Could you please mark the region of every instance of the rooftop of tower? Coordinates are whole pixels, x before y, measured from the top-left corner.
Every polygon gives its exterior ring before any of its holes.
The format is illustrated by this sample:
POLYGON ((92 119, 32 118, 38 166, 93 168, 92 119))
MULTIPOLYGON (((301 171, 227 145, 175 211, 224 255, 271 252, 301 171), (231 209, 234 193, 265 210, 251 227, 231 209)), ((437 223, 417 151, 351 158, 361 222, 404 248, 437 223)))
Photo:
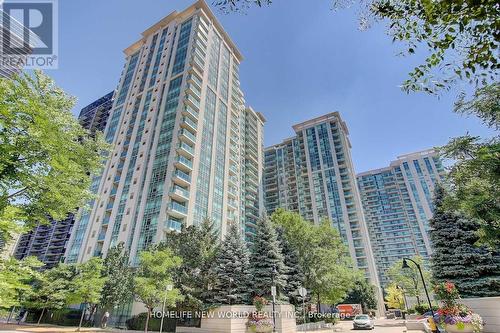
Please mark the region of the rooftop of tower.
POLYGON ((428 156, 434 155, 436 154, 436 150, 432 148, 420 151, 404 154, 399 156, 398 155, 396 160, 391 161, 389 166, 384 167, 370 170, 362 172, 357 174, 357 177, 372 175, 391 170, 393 166, 395 166, 400 165, 400 164, 402 160, 411 159, 428 156))
POLYGON ((200 9, 212 22, 221 36, 234 54, 240 63, 243 59, 243 57, 236 45, 231 39, 222 26, 208 5, 204 0, 198 0, 191 6, 181 12, 174 11, 147 29, 142 34, 142 38, 124 50, 124 52, 127 56, 132 54, 139 50, 149 35, 154 33, 174 20, 177 19, 183 20, 191 16, 200 9))

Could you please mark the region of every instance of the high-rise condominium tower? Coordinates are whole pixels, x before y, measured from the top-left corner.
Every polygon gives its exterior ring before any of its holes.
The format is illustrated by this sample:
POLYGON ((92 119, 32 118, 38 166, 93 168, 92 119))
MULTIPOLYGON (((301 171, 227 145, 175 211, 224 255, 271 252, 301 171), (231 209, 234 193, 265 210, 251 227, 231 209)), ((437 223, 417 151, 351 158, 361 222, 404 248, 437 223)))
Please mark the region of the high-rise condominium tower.
MULTIPOLYGON (((379 285, 366 224, 364 220, 361 203, 350 153, 351 145, 348 137, 349 133, 347 127, 337 111, 293 126, 297 136, 286 140, 282 143, 265 149, 265 172, 264 181, 266 209, 269 214, 279 207, 297 212, 306 219, 318 223, 323 218, 328 218, 337 229, 348 247, 350 253, 357 267, 362 270, 374 285, 379 285)), ((383 310, 383 300, 379 291, 379 307, 383 310)))
POLYGON ((444 169, 437 153, 432 150, 419 152, 400 156, 387 167, 362 173, 357 176, 363 207, 380 280, 384 287, 388 282, 386 271, 394 262, 404 257, 419 255, 427 259, 431 251, 428 234, 429 228, 428 222, 432 215, 432 199, 434 188, 444 177, 444 169))
MULTIPOLYGON (((29 256, 36 256, 39 260, 45 264, 44 269, 48 269, 56 266, 64 255, 74 222, 74 214, 69 214, 67 218, 61 221, 57 221, 50 219, 50 224, 40 224, 31 231, 20 236, 14 255, 18 260, 29 256)), ((103 131, 113 103, 113 92, 111 92, 88 105, 82 109, 78 118, 81 125, 93 135, 98 131, 103 131)))
POLYGON ((238 223, 250 233, 260 208, 259 188, 262 165, 262 130, 264 119, 260 114, 244 106, 243 94, 240 89, 238 70, 242 56, 204 1, 200 0, 182 12, 173 12, 142 33, 142 38, 125 50, 126 60, 105 134, 106 139, 113 148, 101 175, 94 178, 92 189, 97 195, 96 201, 90 203, 91 209, 80 212, 67 254, 67 262, 84 261, 93 256, 104 255, 111 246, 123 241, 135 261, 137 252, 146 248, 149 244, 160 241, 169 230, 180 230, 182 225, 195 225, 210 217, 223 235, 229 222, 238 223), (254 209, 249 209, 247 203, 254 203, 254 209), (249 200, 240 204, 242 197, 249 200))

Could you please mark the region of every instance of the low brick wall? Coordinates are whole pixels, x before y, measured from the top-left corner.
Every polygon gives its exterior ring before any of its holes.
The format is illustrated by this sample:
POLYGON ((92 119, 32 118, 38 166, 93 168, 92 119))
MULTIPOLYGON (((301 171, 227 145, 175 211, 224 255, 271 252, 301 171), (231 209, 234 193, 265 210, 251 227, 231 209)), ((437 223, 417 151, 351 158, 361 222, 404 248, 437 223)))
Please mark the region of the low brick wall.
POLYGON ((461 302, 471 308, 474 312, 478 313, 482 317, 485 322, 483 333, 496 333, 500 332, 500 297, 486 297, 484 298, 470 298, 462 299, 461 302))
MULTIPOLYGON (((212 310, 210 318, 203 318, 201 321, 201 328, 183 327, 177 327, 176 333, 246 333, 247 329, 246 324, 248 319, 237 316, 227 315, 230 313, 250 313, 256 310, 253 306, 239 305, 235 305, 231 306, 223 306, 212 310)), ((296 325, 294 313, 294 307, 291 305, 276 305, 275 310, 276 314, 276 331, 279 333, 296 333, 296 325)), ((267 305, 263 311, 268 313, 272 313, 272 306, 267 305)))

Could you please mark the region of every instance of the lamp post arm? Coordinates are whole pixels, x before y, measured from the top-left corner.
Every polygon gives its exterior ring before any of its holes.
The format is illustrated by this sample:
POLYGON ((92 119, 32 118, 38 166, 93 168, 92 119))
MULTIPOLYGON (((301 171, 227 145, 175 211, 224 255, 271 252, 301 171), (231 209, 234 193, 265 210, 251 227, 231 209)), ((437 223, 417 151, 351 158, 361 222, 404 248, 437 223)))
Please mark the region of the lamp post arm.
POLYGON ((433 312, 431 301, 428 293, 427 288, 423 274, 423 273, 419 264, 410 258, 404 258, 405 260, 413 262, 418 269, 419 271, 420 276, 422 280, 424 289, 428 302, 431 313, 434 318, 434 310, 433 312))

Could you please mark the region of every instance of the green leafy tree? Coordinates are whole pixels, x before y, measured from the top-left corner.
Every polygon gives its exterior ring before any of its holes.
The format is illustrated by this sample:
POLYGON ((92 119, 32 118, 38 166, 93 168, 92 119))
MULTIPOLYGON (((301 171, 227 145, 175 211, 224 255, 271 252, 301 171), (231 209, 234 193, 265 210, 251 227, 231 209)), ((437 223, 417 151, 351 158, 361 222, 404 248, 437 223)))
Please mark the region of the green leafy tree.
MULTIPOLYGON (((421 303, 421 298, 425 293, 419 270, 413 263, 409 263, 410 268, 402 269, 403 261, 402 259, 393 263, 393 265, 388 269, 387 274, 392 284, 399 286, 404 289, 407 295, 416 298, 418 305, 421 303)), ((422 272, 427 286, 431 287, 431 273, 426 268, 424 264, 422 256, 415 256, 411 258, 421 266, 422 272)))
POLYGON ((363 313, 366 313, 370 310, 377 310, 377 301, 375 289, 375 286, 372 285, 363 277, 356 281, 354 287, 350 291, 348 295, 341 303, 356 304, 361 304, 363 309, 363 313))
POLYGON ((22 260, 18 260, 12 257, 0 260, 0 307, 7 308, 20 305, 32 294, 32 283, 40 274, 36 271, 44 264, 34 257, 28 257, 22 260))
POLYGON ((104 313, 120 305, 129 302, 133 297, 133 284, 134 272, 133 268, 129 266, 129 256, 127 251, 124 246, 123 241, 116 246, 109 249, 103 263, 103 275, 106 279, 102 291, 100 301, 100 305, 104 313))
POLYGON ((144 304, 147 309, 147 314, 145 326, 145 332, 148 332, 149 319, 155 307, 165 302, 166 306, 174 306, 176 302, 182 299, 182 295, 178 289, 174 288, 167 290, 166 286, 173 286, 173 275, 175 271, 182 263, 182 259, 178 257, 169 249, 159 249, 153 248, 150 250, 141 252, 139 256, 139 265, 137 273, 134 278, 135 294, 138 300, 144 304))
POLYGON ((408 80, 404 82, 403 88, 408 91, 425 91, 433 93, 442 88, 447 88, 457 80, 466 80, 478 86, 486 85, 498 78, 498 47, 499 43, 498 22, 500 10, 497 2, 493 0, 452 2, 448 1, 380 0, 375 0, 370 7, 370 12, 378 19, 388 21, 390 34, 393 40, 408 43, 407 54, 414 54, 419 47, 425 48, 428 54, 424 63, 418 66, 411 72, 408 80))
MULTIPOLYGON (((500 136, 496 136, 490 139, 482 139, 476 136, 465 135, 451 140, 448 144, 440 149, 442 156, 455 162, 450 168, 448 177, 452 186, 446 198, 445 203, 449 210, 458 210, 464 213, 467 217, 477 220, 479 224, 479 243, 488 245, 492 248, 500 248, 500 136)), ((488 126, 497 132, 500 127, 500 85, 499 83, 478 90, 472 100, 466 100, 463 94, 455 105, 455 112, 468 115, 476 115, 488 126)))
POLYGON ((281 250, 284 258, 284 263, 286 267, 285 275, 286 283, 283 291, 289 302, 297 307, 302 306, 302 297, 300 296, 299 289, 304 286, 304 275, 302 271, 302 267, 300 265, 298 254, 284 235, 284 232, 282 228, 278 228, 277 232, 281 250))
MULTIPOLYGON (((278 292, 283 291, 286 283, 286 268, 280 246, 277 237, 275 226, 266 218, 262 218, 257 221, 255 232, 255 236, 250 258, 251 273, 253 278, 252 291, 255 296, 271 296, 271 286, 276 286, 278 292)), ((280 298, 285 295, 279 295, 280 298)))
POLYGON ((432 275, 435 281, 439 283, 449 281, 453 282, 463 297, 487 297, 500 295, 500 257, 498 251, 491 251, 485 246, 475 247, 478 237, 476 231, 479 225, 476 221, 465 217, 461 214, 454 211, 449 211, 444 204, 446 193, 440 186, 435 192, 434 204, 435 208, 434 217, 429 221, 431 226, 430 237, 433 249, 431 260, 432 275))
POLYGON ((215 282, 214 272, 212 268, 219 249, 219 235, 210 219, 206 219, 198 226, 194 226, 184 227, 180 232, 171 232, 167 234, 164 241, 160 244, 159 248, 170 248, 174 254, 182 259, 182 264, 175 271, 174 283, 184 297, 178 306, 184 309, 198 310, 211 301, 210 290, 213 286, 215 282))
MULTIPOLYGON (((416 66, 402 86, 405 91, 421 91, 435 93, 441 89, 450 87, 457 81, 467 81, 481 87, 498 79, 498 69, 499 23, 500 9, 497 1, 493 0, 455 2, 442 0, 437 1, 395 0, 368 0, 357 2, 350 0, 332 0, 333 8, 340 8, 354 4, 361 8, 361 27, 365 28, 378 21, 388 22, 388 35, 395 41, 404 43, 406 47, 402 54, 409 55, 415 54, 420 48, 425 49, 426 58, 422 64, 416 66)), ((251 6, 271 5, 272 0, 213 0, 214 5, 226 12, 243 10, 251 6)))
POLYGON ((51 269, 43 271, 35 282, 34 285, 34 290, 28 302, 28 305, 42 310, 39 317, 37 324, 40 324, 42 318, 46 310, 62 309, 67 305, 72 288, 72 282, 76 274, 75 267, 71 265, 59 264, 59 265, 51 269))
POLYGON ((389 308, 398 309, 405 309, 404 298, 403 289, 399 288, 396 284, 392 283, 386 288, 386 301, 387 305, 389 308))
POLYGON ((104 268, 102 259, 95 257, 87 261, 87 262, 76 265, 76 274, 71 284, 71 290, 68 296, 68 303, 83 303, 83 308, 79 324, 78 331, 81 329, 86 309, 92 305, 99 303, 104 285, 107 279, 103 275, 104 268))
POLYGON ((213 300, 213 304, 250 304, 250 294, 252 277, 250 273, 249 253, 245 242, 237 225, 231 224, 215 260, 213 268, 215 279, 215 283, 212 290, 213 300))
POLYGON ((75 211, 85 200, 91 197, 89 175, 95 172, 102 166, 103 150, 107 147, 100 135, 94 140, 80 125, 70 112, 75 103, 74 99, 57 87, 51 79, 38 70, 33 75, 25 74, 10 79, 0 78, 0 238, 7 239, 23 225, 31 227, 42 221, 48 221, 47 217, 50 216, 57 220, 65 218, 69 212, 75 211))
POLYGON ((300 266, 304 275, 304 285, 316 299, 317 303, 335 304, 344 299, 359 275, 358 271, 353 268, 353 264, 347 249, 338 232, 326 219, 317 226, 304 220, 299 214, 279 209, 270 217, 273 223, 283 228, 284 236, 297 253, 300 266))

